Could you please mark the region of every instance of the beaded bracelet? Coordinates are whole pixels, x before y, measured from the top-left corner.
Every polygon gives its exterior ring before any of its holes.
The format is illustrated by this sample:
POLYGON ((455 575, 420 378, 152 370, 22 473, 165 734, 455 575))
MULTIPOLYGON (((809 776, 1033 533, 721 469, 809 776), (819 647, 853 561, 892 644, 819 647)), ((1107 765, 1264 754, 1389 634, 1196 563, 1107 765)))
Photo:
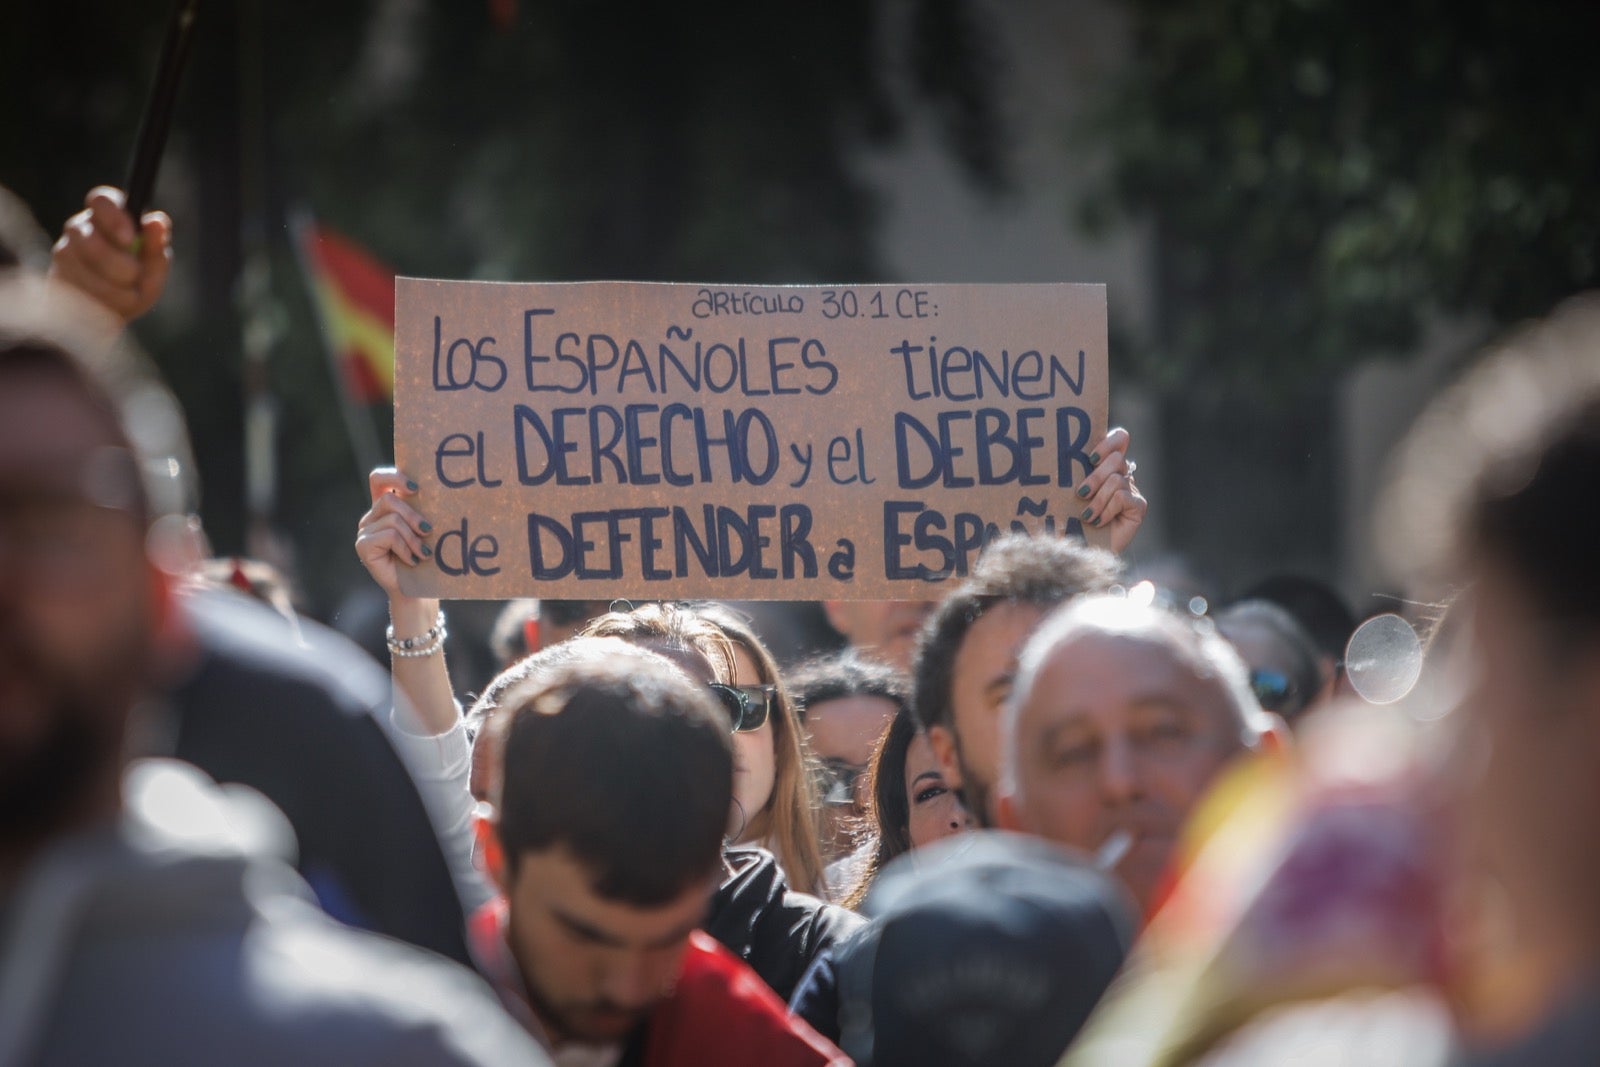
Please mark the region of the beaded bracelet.
POLYGON ((394 655, 403 657, 430 655, 438 651, 447 635, 445 615, 441 609, 438 613, 433 627, 421 635, 405 638, 397 638, 392 623, 386 628, 386 643, 390 652, 394 655))
POLYGON ((388 647, 392 656, 400 658, 419 658, 431 656, 440 652, 443 648, 445 639, 448 635, 445 629, 441 628, 437 630, 428 632, 436 634, 432 642, 424 646, 408 649, 400 648, 393 644, 388 647))

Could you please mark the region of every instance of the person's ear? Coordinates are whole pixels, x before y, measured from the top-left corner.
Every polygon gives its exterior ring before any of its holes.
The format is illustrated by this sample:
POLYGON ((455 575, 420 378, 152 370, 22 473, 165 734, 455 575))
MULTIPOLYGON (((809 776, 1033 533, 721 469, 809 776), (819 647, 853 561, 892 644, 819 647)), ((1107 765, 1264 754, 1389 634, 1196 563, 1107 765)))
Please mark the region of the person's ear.
POLYGON ((476 805, 473 818, 475 857, 480 868, 503 896, 509 892, 509 876, 504 849, 498 833, 497 814, 493 806, 485 802, 481 802, 476 805))
POLYGON ((926 735, 946 785, 953 790, 960 790, 964 784, 961 772, 959 756, 954 735, 950 729, 941 725, 934 725, 927 728, 926 735))

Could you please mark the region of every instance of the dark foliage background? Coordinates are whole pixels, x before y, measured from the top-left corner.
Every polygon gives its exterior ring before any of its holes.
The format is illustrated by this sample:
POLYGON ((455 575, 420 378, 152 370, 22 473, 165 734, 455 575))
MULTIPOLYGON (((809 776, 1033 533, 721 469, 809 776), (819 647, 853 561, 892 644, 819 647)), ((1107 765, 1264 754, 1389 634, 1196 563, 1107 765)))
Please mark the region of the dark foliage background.
MULTIPOLYGON (((207 1, 157 202, 175 216, 180 263, 171 293, 136 331, 184 401, 204 483, 203 515, 219 551, 236 552, 265 524, 287 539, 314 608, 325 611, 361 579, 348 545, 365 490, 288 237, 288 212, 303 207, 408 274, 509 279, 618 278, 771 282, 886 280, 876 225, 897 190, 869 182, 861 157, 926 122, 975 188, 998 192, 1009 185, 1006 89, 1012 59, 993 30, 996 0, 892 0, 797 7, 694 0, 674 4, 512 0, 207 1), (246 335, 266 355, 265 384, 277 401, 278 493, 267 514, 247 514, 243 441, 246 335)), ((1600 4, 1442 0, 1105 0, 1125 21, 1130 43, 1117 76, 1072 134, 1082 166, 1105 164, 1093 196, 1061 205, 1091 238, 1135 221, 1151 228, 1152 321, 1115 324, 1117 378, 1153 386, 1164 410, 1168 496, 1157 503, 1172 540, 1221 573, 1274 560, 1328 573, 1340 551, 1333 381, 1360 358, 1408 352, 1432 319, 1461 315, 1492 325, 1543 312, 1600 272, 1600 89, 1587 64, 1600 31, 1600 4)), ((54 231, 95 182, 121 181, 169 5, 56 0, 7 8, 0 49, 0 177, 54 231)), ((375 410, 377 439, 388 441, 388 413, 375 410)))
MULTIPOLYGON (((204 520, 220 552, 246 544, 241 338, 246 328, 266 331, 269 386, 278 399, 280 487, 272 525, 291 539, 304 587, 323 610, 359 575, 347 545, 366 497, 285 225, 291 210, 305 207, 404 273, 439 277, 803 282, 879 277, 873 234, 879 196, 853 162, 860 149, 894 140, 914 112, 926 112, 973 183, 992 190, 1004 184, 1003 134, 983 65, 994 49, 966 0, 831 5, 812 13, 715 0, 678 4, 389 1, 363 3, 205 2, 158 202, 175 216, 179 255, 194 298, 169 300, 137 328, 188 412, 204 487, 204 520)), ((0 176, 53 231, 94 183, 120 182, 169 11, 167 5, 60 0, 17 14, 21 32, 0 34, 4 128, 15 132, 0 149, 0 176)), ((389 446, 389 413, 374 411, 379 439, 389 446)))
POLYGON ((1358 356, 1407 350, 1430 314, 1467 313, 1507 322, 1546 312, 1558 298, 1600 281, 1600 141, 1591 132, 1600 111, 1600 82, 1591 77, 1593 45, 1600 37, 1600 5, 1574 0, 1529 4, 1482 0, 1210 0, 1200 4, 1124 0, 1135 26, 1135 51, 1093 129, 1115 156, 1109 180, 1081 210, 1086 224, 1102 228, 1120 217, 1153 218, 1157 229, 1160 319, 1144 363, 1146 373, 1165 382, 1208 380, 1280 390, 1326 381, 1358 356))

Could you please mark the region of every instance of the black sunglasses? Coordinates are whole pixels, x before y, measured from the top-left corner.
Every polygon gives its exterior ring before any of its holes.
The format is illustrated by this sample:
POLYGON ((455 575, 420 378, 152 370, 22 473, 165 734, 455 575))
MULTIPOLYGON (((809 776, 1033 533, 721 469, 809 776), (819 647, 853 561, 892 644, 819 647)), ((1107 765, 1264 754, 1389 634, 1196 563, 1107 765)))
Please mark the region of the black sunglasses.
POLYGON ((767 723, 776 694, 776 685, 733 686, 711 683, 710 688, 730 717, 733 733, 758 730, 767 723))

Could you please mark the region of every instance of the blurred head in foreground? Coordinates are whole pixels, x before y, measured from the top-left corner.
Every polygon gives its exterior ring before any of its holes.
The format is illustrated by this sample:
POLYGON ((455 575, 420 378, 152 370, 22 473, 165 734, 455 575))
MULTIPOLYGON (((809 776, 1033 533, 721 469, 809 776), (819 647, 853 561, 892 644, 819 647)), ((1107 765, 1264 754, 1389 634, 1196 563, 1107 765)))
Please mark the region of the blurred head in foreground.
POLYGON ((129 713, 151 670, 155 638, 165 603, 165 586, 145 555, 148 503, 137 460, 105 376, 112 353, 108 335, 78 328, 100 314, 59 286, 19 278, 0 287, 0 632, 0 848, 9 867, 55 831, 79 826, 117 811, 124 734, 129 713))
POLYGON ((1472 676, 1456 717, 1462 731, 1459 764, 1450 776, 1467 820, 1471 855, 1500 890, 1516 944, 1533 959, 1552 1000, 1567 998, 1573 985, 1592 983, 1600 949, 1600 733, 1600 301, 1592 294, 1561 307, 1548 319, 1513 335, 1427 411, 1401 450, 1396 475, 1379 514, 1383 546, 1397 572, 1413 575, 1416 593, 1437 597, 1443 586, 1465 587, 1451 614, 1462 612, 1472 676))
POLYGON ((875 923, 838 956, 842 1048, 862 1067, 973 1067, 1002 1063, 1010 1067, 1045 1067, 1056 1062, 1089 1015, 1125 959, 1136 929, 1124 895, 1112 881, 1041 840, 995 831, 962 835, 923 850, 914 864, 904 857, 887 868, 865 906, 875 923))

